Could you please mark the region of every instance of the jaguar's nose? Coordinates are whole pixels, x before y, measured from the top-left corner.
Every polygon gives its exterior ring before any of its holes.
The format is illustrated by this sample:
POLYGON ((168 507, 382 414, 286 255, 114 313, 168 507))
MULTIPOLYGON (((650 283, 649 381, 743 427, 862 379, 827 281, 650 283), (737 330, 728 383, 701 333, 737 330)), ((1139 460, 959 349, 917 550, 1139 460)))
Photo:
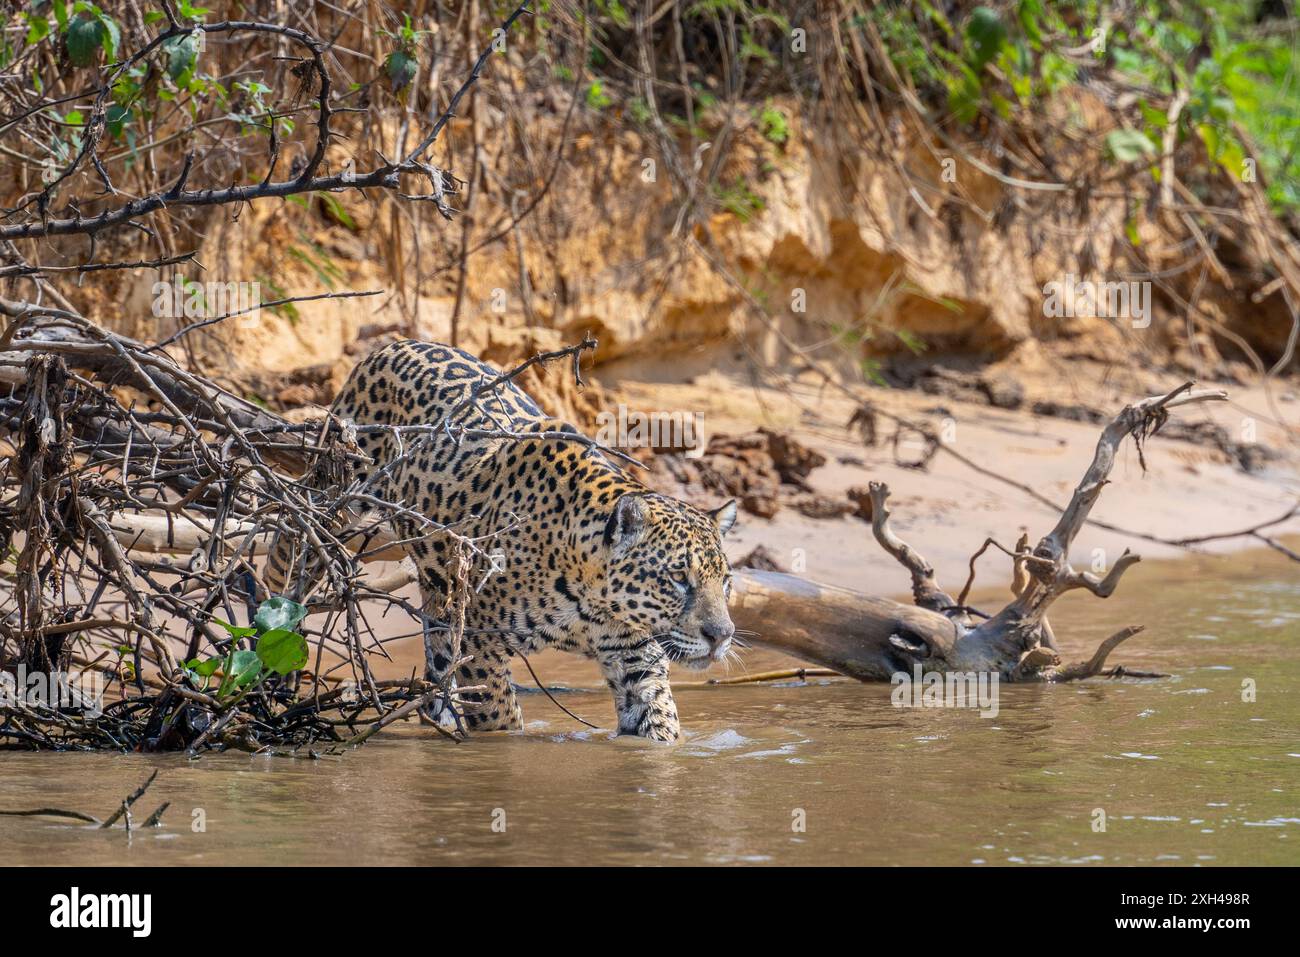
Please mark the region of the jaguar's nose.
POLYGON ((701 631, 703 635, 715 648, 724 644, 734 636, 735 630, 734 624, 730 620, 723 622, 708 623, 702 626, 701 631))

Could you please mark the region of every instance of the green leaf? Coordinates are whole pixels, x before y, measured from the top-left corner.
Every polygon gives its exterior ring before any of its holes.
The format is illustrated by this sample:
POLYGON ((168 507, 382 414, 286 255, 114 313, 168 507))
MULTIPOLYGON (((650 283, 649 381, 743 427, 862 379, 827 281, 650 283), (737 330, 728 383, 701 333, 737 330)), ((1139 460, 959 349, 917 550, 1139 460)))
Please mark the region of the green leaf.
POLYGON ((317 194, 330 213, 340 224, 349 229, 356 230, 357 226, 354 220, 348 213, 336 197, 324 191, 318 191, 317 194))
POLYGON ((199 40, 192 34, 172 38, 163 44, 163 52, 167 60, 167 71, 170 78, 180 86, 187 86, 181 79, 191 73, 196 65, 199 48, 199 40))
POLYGON ((385 66, 393 92, 398 93, 411 83, 417 71, 418 63, 416 59, 405 52, 398 50, 389 54, 385 62, 385 66))
POLYGON ((218 657, 214 657, 205 660, 193 659, 187 662, 185 666, 201 677, 206 678, 212 676, 220 667, 225 659, 218 657))
POLYGON ((260 605, 254 619, 254 623, 260 632, 265 633, 281 629, 290 630, 296 627, 307 614, 307 609, 302 605, 289 599, 277 596, 267 600, 260 605))
POLYGON ((785 114, 780 110, 768 104, 761 112, 759 118, 763 135, 774 144, 781 145, 786 143, 789 138, 789 125, 785 114))
POLYGON ((120 138, 126 123, 130 117, 130 109, 114 103, 108 107, 105 114, 107 128, 112 138, 120 138))
POLYGON ((586 105, 593 110, 600 110, 610 105, 613 101, 604 91, 602 85, 599 81, 593 81, 588 87, 586 94, 586 105))
POLYGON ((69 25, 66 34, 66 45, 70 61, 76 66, 81 67, 89 66, 94 61, 96 50, 101 47, 106 31, 101 21, 80 13, 69 25))
POLYGON ((1110 132, 1106 138, 1106 149, 1115 160, 1122 163, 1129 163, 1147 156, 1154 156, 1157 152, 1155 147, 1142 131, 1134 129, 1118 129, 1110 132))
POLYGON ((245 687, 255 681, 262 672, 262 663, 256 652, 242 650, 234 653, 231 660, 230 672, 227 676, 227 683, 237 689, 245 687))
POLYGON ((25 43, 30 46, 38 43, 50 35, 50 24, 44 17, 29 13, 23 15, 27 18, 28 28, 25 43))
POLYGON ((308 650, 305 638, 296 632, 283 629, 274 629, 263 634, 257 643, 256 654, 268 670, 280 675, 286 675, 304 667, 308 660, 308 650))
POLYGON ((979 6, 973 10, 966 28, 966 36, 970 49, 971 66, 978 72, 984 65, 997 57, 1006 41, 1007 33, 1006 28, 997 12, 987 7, 979 6))
POLYGON ((258 629, 254 627, 241 627, 232 625, 218 618, 213 617, 212 622, 222 628, 236 640, 255 635, 258 629))
POLYGON ((108 58, 115 59, 120 45, 121 36, 120 29, 115 20, 102 12, 97 12, 97 17, 103 29, 101 43, 108 58))

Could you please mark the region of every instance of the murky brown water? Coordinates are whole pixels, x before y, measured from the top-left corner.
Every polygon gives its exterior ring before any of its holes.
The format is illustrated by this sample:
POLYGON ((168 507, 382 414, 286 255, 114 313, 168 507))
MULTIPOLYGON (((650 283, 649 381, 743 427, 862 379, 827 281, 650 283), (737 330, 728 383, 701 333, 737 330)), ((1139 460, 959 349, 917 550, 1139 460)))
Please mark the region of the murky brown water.
MULTIPOLYGON (((1071 657, 1086 656, 1098 640, 1127 623, 1146 622, 1150 629, 1114 657, 1133 667, 1173 672, 1167 681, 1097 680, 1066 686, 1003 686, 996 720, 971 711, 894 709, 888 688, 841 681, 678 691, 687 740, 673 748, 582 730, 538 693, 524 696, 527 732, 449 744, 414 726, 397 730, 346 756, 314 761, 229 754, 188 762, 180 757, 0 754, 0 808, 58 805, 104 815, 155 766, 163 772, 142 806, 171 800, 162 828, 129 836, 33 819, 0 818, 0 864, 175 864, 726 863, 959 864, 1056 863, 1300 864, 1300 570, 1269 552, 1136 567, 1109 602, 1083 597, 1063 602, 1052 620, 1071 657), (1091 829, 1096 807, 1109 815, 1105 834, 1091 829), (1257 683, 1257 702, 1241 702, 1246 677, 1257 683), (792 829, 801 810, 807 830, 792 829)), ((558 656, 534 660, 548 683, 593 685, 595 675, 582 663, 558 656)), ((598 724, 612 719, 604 692, 564 694, 565 705, 598 724)), ((750 653, 752 671, 781 662, 750 653)))

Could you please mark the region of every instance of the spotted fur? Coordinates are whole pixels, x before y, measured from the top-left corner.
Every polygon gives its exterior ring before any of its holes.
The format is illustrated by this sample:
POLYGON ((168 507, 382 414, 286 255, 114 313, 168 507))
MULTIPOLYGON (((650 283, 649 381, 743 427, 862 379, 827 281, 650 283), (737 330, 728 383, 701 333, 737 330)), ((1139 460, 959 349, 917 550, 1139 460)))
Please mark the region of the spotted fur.
MULTIPOLYGON (((492 391, 458 420, 468 428, 539 434, 538 439, 454 438, 439 431, 397 438, 390 432, 362 432, 357 442, 374 463, 354 476, 361 483, 378 474, 370 490, 472 538, 498 559, 479 560, 469 575, 472 586, 482 585, 468 605, 463 653, 470 656, 455 675, 459 687, 486 686, 484 691, 466 693, 466 721, 473 730, 518 729, 523 723, 510 675, 510 654, 552 647, 596 659, 612 692, 620 731, 665 742, 678 739, 679 721, 668 678, 670 660, 701 669, 727 655, 735 631, 725 604, 731 575, 720 541, 735 519, 734 502, 709 513, 647 489, 602 453, 576 441, 542 438, 540 433, 577 433, 570 425, 547 417, 530 397, 511 382, 492 391), (400 442, 404 451, 420 448, 388 470, 400 442)), ((376 351, 356 367, 333 406, 334 415, 359 425, 424 426, 441 423, 478 385, 500 374, 468 353, 443 345, 405 340, 376 351)), ((452 544, 446 535, 428 535, 416 520, 394 522, 417 568, 425 610, 437 615, 446 605, 452 544)), ((452 664, 445 631, 426 636, 426 677, 439 682, 452 664)), ((272 563, 283 573, 293 559, 279 554, 272 563)))

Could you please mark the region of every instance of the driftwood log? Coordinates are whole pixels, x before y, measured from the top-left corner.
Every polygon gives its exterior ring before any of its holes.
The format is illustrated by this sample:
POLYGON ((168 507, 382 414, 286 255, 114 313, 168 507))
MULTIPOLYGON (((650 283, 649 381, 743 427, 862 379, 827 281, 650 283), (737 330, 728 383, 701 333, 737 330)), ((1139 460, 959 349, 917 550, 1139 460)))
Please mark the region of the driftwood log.
POLYGON ((940 588, 931 565, 890 529, 887 485, 870 484, 875 540, 910 572, 915 604, 910 606, 773 572, 740 572, 731 605, 736 625, 756 633, 752 641, 862 680, 887 679, 899 672, 911 674, 918 664, 924 672, 996 672, 1006 680, 1072 680, 1101 673, 1110 651, 1142 629, 1133 625, 1104 640, 1090 659, 1062 667, 1047 614, 1050 604, 1067 591, 1083 588, 1104 599, 1112 594, 1125 571, 1141 559, 1126 550, 1103 577, 1074 569, 1068 562, 1069 550, 1106 483, 1121 443, 1132 435, 1141 456, 1144 441, 1157 432, 1174 408, 1191 403, 1227 400, 1223 391, 1193 391, 1188 382, 1167 394, 1128 404, 1103 430, 1092 461, 1055 527, 1030 551, 1024 536, 1014 550, 1013 600, 992 617, 976 622, 972 610, 940 588))

